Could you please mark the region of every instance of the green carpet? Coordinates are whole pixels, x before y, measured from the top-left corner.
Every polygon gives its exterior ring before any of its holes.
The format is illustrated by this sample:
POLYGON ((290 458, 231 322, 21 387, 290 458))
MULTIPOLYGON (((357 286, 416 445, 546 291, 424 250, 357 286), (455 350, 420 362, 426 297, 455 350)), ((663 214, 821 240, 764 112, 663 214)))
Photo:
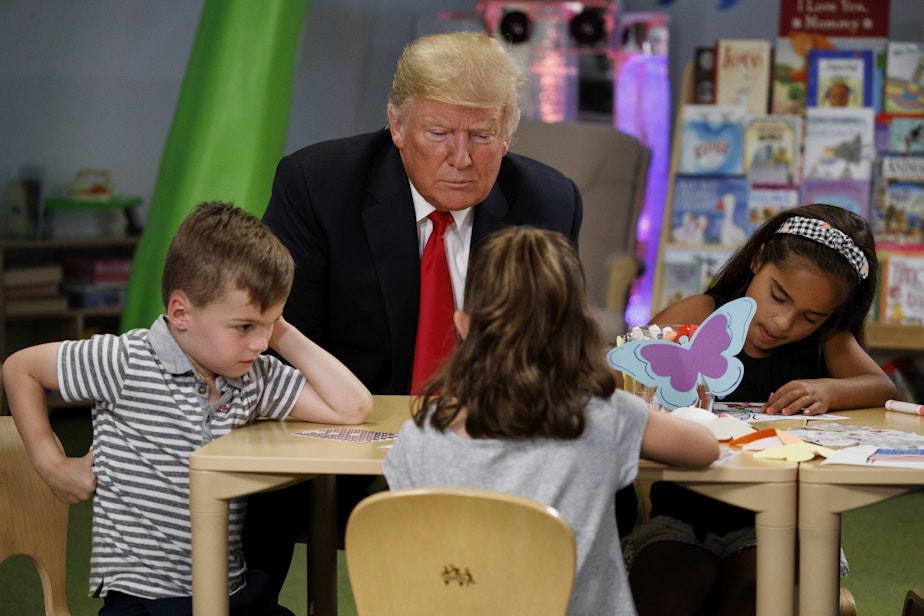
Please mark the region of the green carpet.
MULTIPOLYGON (((841 581, 854 595, 858 616, 894 616, 900 613, 904 596, 908 589, 924 587, 924 516, 924 491, 914 493, 845 513, 842 518, 842 544, 850 565, 850 574, 841 581)), ((90 539, 90 503, 86 502, 71 507, 68 546, 68 603, 73 616, 92 616, 97 614, 102 601, 87 597, 90 539)), ((37 571, 25 557, 14 557, 0 564, 0 614, 15 616, 40 616, 44 614, 41 587, 37 571)), ((69 455, 81 455, 86 452, 89 441, 89 420, 87 411, 56 411, 52 423, 69 455)), ((295 558, 280 601, 299 615, 306 614, 306 567, 304 546, 297 546, 295 558)), ((356 614, 341 551, 338 562, 339 616, 356 614)))

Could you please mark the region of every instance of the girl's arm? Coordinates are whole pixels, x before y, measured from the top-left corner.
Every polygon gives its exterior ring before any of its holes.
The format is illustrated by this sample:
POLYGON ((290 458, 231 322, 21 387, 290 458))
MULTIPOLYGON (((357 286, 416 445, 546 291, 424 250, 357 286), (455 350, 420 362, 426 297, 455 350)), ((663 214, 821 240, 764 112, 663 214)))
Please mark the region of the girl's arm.
POLYGON ((719 447, 715 435, 703 425, 662 412, 649 410, 648 420, 642 440, 640 454, 642 458, 676 466, 691 467, 706 467, 719 457, 719 447))
POLYGON ((274 327, 269 345, 307 378, 307 382, 290 414, 293 418, 310 421, 339 424, 359 424, 366 420, 372 409, 372 396, 358 378, 337 359, 303 334, 281 317, 274 327))
POLYGON ((96 490, 96 479, 92 472, 92 451, 80 458, 68 458, 55 436, 50 425, 46 402, 46 391, 59 389, 57 369, 57 353, 60 343, 55 342, 26 348, 11 355, 3 364, 2 374, 12 416, 23 441, 33 466, 59 499, 72 504, 88 499, 96 490))
POLYGON ((894 383, 868 354, 849 331, 840 331, 823 344, 824 359, 831 378, 794 380, 779 388, 768 402, 767 412, 789 414, 803 412, 809 415, 823 414, 830 410, 861 408, 882 406, 889 399, 899 398, 900 394, 894 383))
POLYGON ((715 303, 711 296, 705 295, 694 295, 683 299, 669 306, 650 319, 650 323, 662 325, 672 325, 699 324, 715 311, 715 303))

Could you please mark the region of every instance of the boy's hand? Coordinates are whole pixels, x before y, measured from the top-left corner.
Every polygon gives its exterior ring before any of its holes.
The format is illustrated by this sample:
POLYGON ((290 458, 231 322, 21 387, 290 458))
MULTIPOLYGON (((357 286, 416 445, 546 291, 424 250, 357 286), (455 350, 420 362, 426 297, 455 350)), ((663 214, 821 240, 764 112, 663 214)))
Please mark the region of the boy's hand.
POLYGON ((58 499, 66 503, 73 504, 89 499, 95 492, 97 481, 92 471, 93 459, 92 449, 85 456, 78 458, 66 458, 64 462, 52 469, 47 469, 43 478, 58 499))

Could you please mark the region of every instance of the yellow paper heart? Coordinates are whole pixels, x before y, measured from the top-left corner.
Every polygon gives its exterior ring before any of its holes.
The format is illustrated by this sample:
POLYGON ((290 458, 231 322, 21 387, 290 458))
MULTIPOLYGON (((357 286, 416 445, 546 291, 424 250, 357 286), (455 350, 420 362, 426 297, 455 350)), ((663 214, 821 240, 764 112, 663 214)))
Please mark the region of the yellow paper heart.
POLYGON ((826 458, 834 452, 830 449, 805 442, 800 440, 799 442, 786 444, 781 446, 763 450, 754 454, 754 458, 765 459, 771 459, 786 460, 792 462, 804 462, 812 460, 817 455, 826 458))

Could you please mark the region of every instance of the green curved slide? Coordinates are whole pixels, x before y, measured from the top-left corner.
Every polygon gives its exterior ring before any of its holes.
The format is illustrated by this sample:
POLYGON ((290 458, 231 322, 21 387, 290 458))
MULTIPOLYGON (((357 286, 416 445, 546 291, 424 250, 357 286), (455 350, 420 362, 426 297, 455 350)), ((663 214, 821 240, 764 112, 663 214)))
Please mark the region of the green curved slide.
POLYGON ((205 0, 196 36, 158 172, 146 224, 136 251, 121 324, 122 331, 137 327, 148 327, 163 310, 160 286, 164 255, 178 224, 198 202, 216 200, 230 201, 261 217, 268 200, 275 167, 285 148, 295 63, 301 32, 310 0, 205 0))

